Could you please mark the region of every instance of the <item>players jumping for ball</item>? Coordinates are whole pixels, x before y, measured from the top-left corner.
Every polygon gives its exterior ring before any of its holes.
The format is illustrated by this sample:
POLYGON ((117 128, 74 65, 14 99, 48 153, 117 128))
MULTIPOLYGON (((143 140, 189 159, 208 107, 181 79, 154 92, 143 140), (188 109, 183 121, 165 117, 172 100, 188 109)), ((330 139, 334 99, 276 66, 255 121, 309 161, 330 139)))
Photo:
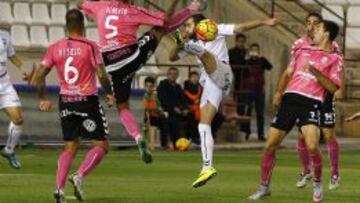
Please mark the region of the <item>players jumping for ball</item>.
POLYGON ((64 149, 58 160, 58 165, 56 181, 56 191, 54 195, 56 203, 62 203, 66 202, 64 193, 65 183, 80 144, 80 138, 85 138, 93 140, 93 146, 88 152, 78 170, 69 179, 74 188, 76 198, 80 201, 84 200, 82 187, 84 178, 93 170, 98 166, 107 153, 109 145, 108 140, 108 126, 103 109, 98 100, 98 94, 96 76, 97 76, 106 94, 106 103, 110 106, 115 103, 110 81, 108 78, 102 63, 98 47, 95 42, 88 40, 84 37, 84 17, 80 10, 69 10, 66 15, 66 28, 68 32, 68 37, 60 40, 49 46, 40 68, 36 72, 35 76, 32 83, 36 85, 38 89, 40 102, 39 107, 41 111, 47 111, 51 110, 52 102, 45 97, 45 78, 55 65, 60 83, 59 108, 63 137, 65 144, 64 149))
POLYGON ((192 186, 196 188, 204 185, 218 173, 213 166, 213 158, 214 142, 211 129, 211 124, 214 117, 218 110, 222 97, 230 92, 232 84, 233 76, 229 63, 228 49, 226 44, 225 37, 231 35, 259 27, 260 26, 274 26, 276 23, 276 19, 269 19, 262 21, 255 21, 237 24, 218 24, 218 30, 219 32, 217 37, 214 41, 206 42, 197 39, 195 32, 195 28, 198 23, 207 18, 201 14, 195 14, 184 22, 184 33, 177 33, 175 41, 178 42, 177 46, 173 46, 170 52, 170 60, 174 61, 185 57, 186 55, 191 54, 195 55, 199 59, 199 63, 201 66, 201 75, 200 82, 204 89, 201 97, 200 106, 201 110, 200 123, 198 127, 201 143, 201 147, 203 163, 201 172, 197 179, 193 182, 192 186), (183 38, 190 40, 184 44, 183 44, 183 38))
POLYGON ((321 182, 322 174, 322 156, 319 147, 319 138, 318 129, 320 117, 320 111, 326 96, 327 92, 334 93, 341 85, 341 76, 343 61, 342 55, 333 51, 333 42, 337 36, 339 31, 339 27, 336 23, 323 20, 315 27, 313 43, 317 46, 310 46, 296 50, 293 54, 293 59, 286 71, 287 76, 290 80, 283 94, 280 106, 268 132, 268 138, 266 143, 261 166, 261 184, 258 190, 248 198, 251 200, 256 200, 266 196, 270 195, 270 187, 272 172, 275 165, 277 149, 283 139, 297 122, 300 129, 304 137, 307 150, 310 154, 310 158, 312 162, 314 176, 313 181, 313 202, 320 202, 323 198, 323 191, 321 182))

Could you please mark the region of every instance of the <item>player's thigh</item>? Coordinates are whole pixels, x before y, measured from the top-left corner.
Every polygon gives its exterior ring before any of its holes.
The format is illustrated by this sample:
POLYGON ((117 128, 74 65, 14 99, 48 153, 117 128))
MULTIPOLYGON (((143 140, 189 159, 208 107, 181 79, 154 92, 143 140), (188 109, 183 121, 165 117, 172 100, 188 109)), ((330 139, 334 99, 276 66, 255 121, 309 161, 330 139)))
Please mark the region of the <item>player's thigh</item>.
POLYGON ((202 107, 201 106, 200 119, 200 123, 203 124, 211 124, 217 112, 217 108, 210 102, 209 102, 202 107))
POLYGON ((132 82, 135 72, 132 71, 126 68, 130 65, 127 65, 126 67, 110 73, 112 79, 112 83, 113 89, 115 95, 116 101, 118 105, 121 104, 128 103, 130 97, 131 91, 131 86, 132 82))
POLYGON ((80 142, 78 138, 77 138, 75 139, 74 139, 70 141, 65 141, 64 144, 64 151, 71 152, 71 153, 76 154, 79 148, 80 144, 80 142))
POLYGON ((215 114, 213 116, 212 114, 217 112, 223 97, 223 92, 207 75, 203 75, 204 80, 203 83, 203 92, 200 101, 201 114, 201 118, 204 122, 207 121, 207 122, 213 118, 215 114))
POLYGON ((9 117, 11 121, 12 122, 16 125, 21 125, 23 123, 22 108, 19 106, 15 106, 13 107, 6 107, 4 110, 9 117))
POLYGON ((319 129, 317 125, 312 124, 308 124, 301 127, 301 130, 304 136, 305 141, 307 148, 308 149, 310 153, 315 152, 318 150, 319 142, 319 129))
POLYGON ((233 80, 234 77, 232 72, 231 67, 223 62, 216 59, 217 69, 212 74, 208 74, 210 79, 223 91, 224 95, 229 95, 232 86, 233 80))
POLYGON ((205 52, 201 58, 200 59, 205 70, 207 74, 211 75, 211 74, 215 73, 218 68, 217 65, 218 65, 217 62, 216 56, 215 56, 206 50, 205 52))
POLYGON ((92 107, 91 108, 87 108, 86 111, 88 115, 87 117, 83 118, 82 127, 82 137, 96 141, 102 142, 106 142, 108 140, 109 134, 108 124, 104 111, 103 107, 97 102, 99 101, 94 101, 88 105, 92 107))
POLYGON ((285 136, 286 136, 287 132, 280 129, 274 127, 270 127, 268 131, 268 135, 267 140, 265 146, 265 150, 272 152, 276 150, 278 148, 282 141, 285 136))
POLYGON ((152 29, 152 30, 146 33, 141 37, 139 38, 138 43, 140 51, 140 53, 136 60, 139 64, 140 69, 141 67, 141 66, 145 64, 148 60, 155 52, 156 48, 158 47, 159 41, 160 40, 162 36, 155 30, 157 29, 152 29))

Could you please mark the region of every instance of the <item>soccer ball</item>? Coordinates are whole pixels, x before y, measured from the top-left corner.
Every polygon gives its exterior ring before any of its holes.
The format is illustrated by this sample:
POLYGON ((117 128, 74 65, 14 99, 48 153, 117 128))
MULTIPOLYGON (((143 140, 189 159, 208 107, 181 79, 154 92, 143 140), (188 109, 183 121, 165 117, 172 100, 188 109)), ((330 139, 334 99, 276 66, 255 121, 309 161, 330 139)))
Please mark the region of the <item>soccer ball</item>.
POLYGON ((197 38, 203 41, 207 42, 215 40, 218 34, 218 29, 217 25, 214 21, 209 19, 206 19, 201 21, 196 25, 195 32, 197 38))
POLYGON ((185 138, 179 138, 176 142, 176 149, 178 149, 180 151, 186 151, 190 148, 191 144, 189 140, 185 138))

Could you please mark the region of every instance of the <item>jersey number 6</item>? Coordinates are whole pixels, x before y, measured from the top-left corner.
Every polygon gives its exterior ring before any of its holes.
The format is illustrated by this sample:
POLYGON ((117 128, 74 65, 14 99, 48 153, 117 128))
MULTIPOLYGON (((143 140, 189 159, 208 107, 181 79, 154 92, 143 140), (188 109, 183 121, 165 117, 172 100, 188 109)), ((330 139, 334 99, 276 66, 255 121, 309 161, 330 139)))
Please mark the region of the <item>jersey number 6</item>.
POLYGON ((72 85, 76 83, 79 77, 79 72, 76 67, 72 66, 71 65, 74 59, 73 57, 68 57, 66 61, 65 66, 64 74, 66 83, 72 85))

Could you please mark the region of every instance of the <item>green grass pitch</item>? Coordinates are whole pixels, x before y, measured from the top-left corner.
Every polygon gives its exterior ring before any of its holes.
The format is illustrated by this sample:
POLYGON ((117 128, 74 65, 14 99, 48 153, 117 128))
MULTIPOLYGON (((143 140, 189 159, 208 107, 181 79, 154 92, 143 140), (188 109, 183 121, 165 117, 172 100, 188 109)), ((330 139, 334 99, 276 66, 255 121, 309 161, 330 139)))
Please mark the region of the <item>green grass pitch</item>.
MULTIPOLYGON (((217 203, 221 202, 228 203, 238 203, 249 202, 246 197, 257 188, 259 181, 259 165, 261 157, 261 151, 215 151, 215 157, 216 167, 218 171, 218 176, 202 188, 196 189, 191 188, 191 184, 198 174, 201 162, 199 151, 194 151, 182 153, 174 152, 164 152, 158 151, 154 152, 154 164, 146 165, 140 161, 136 150, 125 150, 123 151, 111 151, 100 167, 86 179, 85 189, 86 203, 217 203)), ((0 203, 53 203, 52 195, 54 191, 56 163, 59 150, 21 150, 18 156, 23 165, 23 169, 16 171, 10 168, 5 160, 0 159, 0 203)), ((304 189, 296 189, 295 184, 297 176, 300 170, 297 156, 294 150, 280 150, 278 154, 278 161, 274 173, 272 185, 272 196, 258 202, 275 203, 299 203, 312 202, 312 189, 310 184, 304 189)), ((359 151, 343 151, 341 155, 341 163, 342 185, 337 191, 327 191, 329 170, 326 152, 324 152, 324 181, 325 194, 324 203, 360 203, 360 166, 359 151)), ((73 166, 73 170, 77 167, 85 152, 81 150, 73 166)), ((66 192, 68 196, 72 196, 72 188, 68 185, 66 192)), ((75 200, 68 200, 69 203, 78 202, 75 200)))

